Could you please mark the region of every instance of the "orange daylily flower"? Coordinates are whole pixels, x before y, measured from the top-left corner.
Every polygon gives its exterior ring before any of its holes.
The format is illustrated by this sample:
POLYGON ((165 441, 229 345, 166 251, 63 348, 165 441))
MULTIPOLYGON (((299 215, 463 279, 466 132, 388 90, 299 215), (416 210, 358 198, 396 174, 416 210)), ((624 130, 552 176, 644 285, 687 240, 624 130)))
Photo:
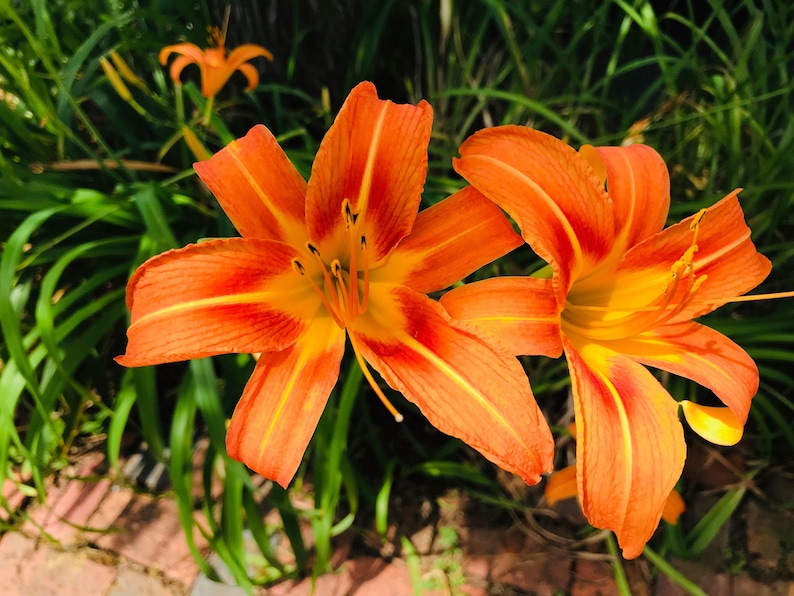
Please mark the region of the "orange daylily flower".
POLYGON ((203 50, 193 43, 180 43, 162 48, 159 55, 160 65, 165 65, 172 53, 181 54, 172 62, 169 73, 171 78, 176 84, 181 84, 181 73, 187 65, 194 63, 199 67, 201 74, 201 94, 207 98, 213 97, 219 92, 237 69, 246 77, 248 84, 247 91, 253 90, 259 83, 259 72, 248 61, 261 56, 272 62, 273 54, 263 47, 255 44, 245 44, 237 47, 227 55, 225 45, 225 37, 218 28, 211 28, 211 38, 215 46, 203 50))
POLYGON ((208 241, 158 255, 142 265, 128 284, 128 305, 131 311, 127 352, 117 360, 125 366, 142 366, 230 352, 262 353, 232 418, 227 437, 228 454, 285 487, 294 475, 339 373, 346 336, 374 392, 399 417, 367 369, 366 359, 393 389, 401 391, 439 430, 462 439, 495 463, 533 483, 552 466, 553 440, 534 401, 523 368, 513 355, 490 347, 473 326, 453 322, 443 308, 424 294, 442 289, 523 243, 500 210, 474 189, 465 189, 417 214, 427 169, 427 151, 433 116, 430 104, 402 105, 378 99, 374 85, 365 82, 353 89, 318 150, 308 186, 266 127, 260 125, 195 168, 243 237, 208 241))
MULTIPOLYGON (((571 465, 553 473, 546 482, 544 493, 547 503, 550 507, 559 501, 578 496, 578 487, 576 465, 571 465)), ((661 514, 661 519, 672 525, 677 525, 678 519, 686 508, 685 503, 679 492, 673 489, 665 501, 661 514)))
POLYGON ((663 160, 652 148, 642 145, 573 149, 553 137, 527 128, 509 126, 480 131, 463 143, 455 167, 460 174, 515 219, 526 242, 552 267, 552 278, 499 278, 468 285, 446 294, 441 301, 453 317, 477 324, 499 338, 500 343, 515 354, 540 354, 557 358, 564 350, 570 370, 577 425, 578 490, 586 517, 593 526, 614 530, 627 558, 637 557, 658 524, 666 499, 682 471, 686 449, 676 402, 643 364, 684 376, 712 390, 728 408, 709 408, 683 401, 683 413, 692 428, 709 440, 729 445, 739 439, 759 382, 756 364, 740 347, 718 332, 692 321, 760 284, 772 266, 753 246, 735 191, 711 207, 668 228, 664 228, 669 206, 669 176, 663 160))
MULTIPOLYGON (((571 465, 554 472, 547 478, 544 490, 544 494, 547 503, 550 507, 559 501, 578 496, 578 487, 576 465, 571 465)), ((672 525, 677 525, 678 520, 686 508, 685 502, 678 491, 673 489, 666 499, 660 518, 672 525)), ((576 426, 574 422, 567 428, 571 435, 576 436, 576 426)))

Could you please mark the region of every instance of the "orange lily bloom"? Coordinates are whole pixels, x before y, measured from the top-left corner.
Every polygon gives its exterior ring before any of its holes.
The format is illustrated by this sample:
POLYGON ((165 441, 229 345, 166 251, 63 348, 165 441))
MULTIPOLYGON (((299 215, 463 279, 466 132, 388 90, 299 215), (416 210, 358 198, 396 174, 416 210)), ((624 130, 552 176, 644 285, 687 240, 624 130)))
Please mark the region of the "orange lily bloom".
POLYGON ((513 355, 490 347, 473 326, 453 322, 443 308, 424 294, 444 288, 523 243, 499 208, 472 188, 465 189, 417 214, 427 169, 427 152, 433 116, 430 104, 400 105, 379 99, 372 83, 363 83, 353 89, 318 150, 308 186, 266 127, 260 125, 195 168, 243 237, 208 241, 158 255, 142 265, 129 282, 127 302, 132 314, 126 354, 117 359, 124 366, 141 366, 233 352, 262 353, 233 415, 227 437, 228 454, 285 487, 294 475, 338 376, 347 337, 368 381, 379 398, 400 419, 367 368, 366 359, 391 387, 404 393, 439 430, 462 439, 495 463, 534 484, 552 466, 553 440, 533 399, 523 368, 513 355))
POLYGON ((514 218, 529 246, 551 266, 552 278, 499 278, 470 284, 447 293, 441 301, 453 318, 475 323, 499 338, 500 343, 515 354, 539 354, 556 357, 565 352, 570 370, 577 426, 577 485, 584 512, 592 526, 614 530, 627 558, 637 557, 658 524, 666 500, 682 471, 686 450, 677 403, 643 364, 689 378, 712 390, 727 407, 710 408, 682 401, 684 414, 691 428, 709 440, 728 445, 739 440, 759 381, 756 364, 740 347, 718 332, 692 321, 757 286, 768 274, 772 265, 753 246, 735 191, 711 207, 668 228, 664 228, 669 206, 669 176, 662 158, 648 146, 582 148, 578 153, 561 141, 531 129, 509 126, 480 131, 464 142, 454 166, 461 175, 514 218))
MULTIPOLYGON (((550 507, 561 500, 576 497, 578 492, 576 465, 571 465, 553 473, 547 480, 544 492, 547 503, 550 507)), ((665 501, 660 518, 672 525, 676 525, 680 516, 686 509, 685 503, 679 492, 673 489, 665 501)))
MULTIPOLYGON (((544 489, 544 493, 547 503, 550 507, 559 501, 578 496, 578 487, 576 465, 570 465, 551 474, 547 480, 544 489)), ((686 508, 685 502, 678 491, 673 489, 667 497, 660 517, 671 525, 677 525, 678 520, 686 508)), ((573 422, 568 428, 569 433, 576 436, 576 426, 573 422)))
POLYGON ((273 54, 263 47, 255 44, 246 44, 236 47, 227 57, 224 36, 218 28, 212 28, 210 37, 215 46, 203 50, 193 43, 181 43, 164 47, 159 53, 159 62, 164 66, 172 53, 181 54, 172 63, 170 69, 170 77, 176 84, 181 84, 181 73, 187 65, 194 63, 199 66, 201 74, 201 94, 207 98, 214 97, 224 86, 235 71, 239 70, 246 78, 248 82, 247 91, 253 90, 259 83, 259 73, 248 61, 261 56, 272 62, 273 54))

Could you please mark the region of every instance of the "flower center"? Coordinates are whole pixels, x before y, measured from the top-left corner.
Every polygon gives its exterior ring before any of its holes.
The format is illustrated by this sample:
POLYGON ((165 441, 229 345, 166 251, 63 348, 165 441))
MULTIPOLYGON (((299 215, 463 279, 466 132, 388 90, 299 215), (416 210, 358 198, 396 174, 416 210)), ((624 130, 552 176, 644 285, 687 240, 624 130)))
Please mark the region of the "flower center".
POLYGON ((339 258, 334 258, 328 263, 324 260, 318 248, 311 242, 306 243, 306 249, 318 266, 319 279, 315 280, 313 276, 308 274, 303 264, 296 258, 292 260, 293 268, 309 282, 338 326, 343 329, 367 310, 369 290, 369 270, 366 237, 358 233, 358 213, 352 211, 349 200, 345 199, 342 205, 342 214, 347 234, 347 247, 348 253, 346 267, 339 258))
MULTIPOLYGON (((693 233, 690 245, 681 256, 670 268, 670 277, 663 290, 644 305, 630 305, 622 306, 613 302, 609 305, 579 304, 569 298, 562 313, 563 328, 566 333, 572 333, 594 341, 604 341, 625 339, 665 324, 691 304, 698 290, 707 279, 706 275, 695 275, 694 258, 698 249, 697 240, 699 226, 706 212, 704 208, 695 215, 689 228, 693 233)), ((605 275, 605 283, 611 283, 615 272, 610 272, 605 275)), ((625 292, 631 288, 620 287, 621 291, 625 292)), ((643 289, 637 288, 636 294, 640 294, 643 289)))
MULTIPOLYGON (((318 248, 311 242, 306 243, 306 250, 318 267, 317 280, 307 270, 297 257, 292 260, 293 269, 308 281, 335 322, 341 329, 345 329, 359 316, 367 310, 369 298, 369 267, 366 237, 359 232, 358 213, 353 211, 348 199, 344 199, 342 206, 342 214, 346 232, 347 266, 338 258, 334 258, 328 264, 323 258, 318 248)), ((378 385, 368 367, 352 335, 348 334, 355 356, 366 379, 380 400, 399 423, 404 418, 390 402, 378 385)))

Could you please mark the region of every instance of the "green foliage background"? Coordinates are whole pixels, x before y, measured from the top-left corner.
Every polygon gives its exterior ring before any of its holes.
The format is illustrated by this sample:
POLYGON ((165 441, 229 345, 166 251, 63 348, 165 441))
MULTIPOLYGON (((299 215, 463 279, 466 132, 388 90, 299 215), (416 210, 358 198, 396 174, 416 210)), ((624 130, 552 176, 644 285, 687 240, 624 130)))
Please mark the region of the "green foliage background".
MULTIPOLYGON (((629 137, 653 145, 669 163, 673 192, 672 222, 708 205, 738 186, 755 243, 775 264, 763 291, 794 289, 792 231, 794 224, 794 137, 792 68, 794 7, 782 0, 648 2, 644 1, 392 0, 233 2, 227 46, 257 42, 274 52, 275 62, 257 61, 262 83, 249 94, 238 77, 218 97, 210 127, 200 125, 206 102, 198 91, 196 67, 185 70, 186 85, 176 89, 156 59, 161 46, 185 40, 205 46, 207 25, 220 24, 225 6, 199 1, 0 0, 0 411, 0 472, 34 494, 43 495, 46 478, 65 466, 70 457, 102 440, 110 461, 117 466, 124 434, 142 437, 155 457, 167 463, 188 537, 195 523, 194 506, 203 512, 200 528, 241 585, 249 587, 288 575, 327 570, 332 536, 369 524, 385 537, 392 493, 458 484, 494 506, 514 510, 536 506, 538 491, 521 503, 505 494, 492 467, 456 441, 439 435, 398 396, 393 397, 408 422, 396 428, 361 387, 360 373, 351 362, 328 408, 291 492, 309 492, 316 508, 297 513, 284 490, 254 482, 245 467, 225 456, 224 428, 254 363, 247 355, 125 371, 111 360, 123 351, 127 317, 123 289, 132 270, 150 255, 206 237, 235 235, 233 228, 192 172, 193 157, 182 136, 186 126, 213 152, 260 121, 271 129, 307 177, 316 148, 351 86, 364 78, 375 82, 382 97, 405 102, 428 98, 436 112, 425 200, 430 205, 463 185, 449 165, 461 141, 481 127, 514 122, 550 132, 573 144, 619 144, 629 137), (124 100, 109 82, 99 61, 116 51, 143 82, 124 100), (261 513, 277 508, 297 559, 288 566, 276 558, 261 513), (196 503, 192 489, 194 440, 208 436, 210 446, 203 463, 204 491, 196 503), (242 528, 249 528, 262 556, 253 560, 244 551, 242 528), (306 550, 298 528, 308 518, 314 532, 313 551, 306 550), (222 497, 212 498, 212 482, 222 483, 222 497)), ((792 375, 794 324, 789 301, 728 305, 707 321, 739 342, 758 361, 762 379, 748 431, 756 473, 787 459, 794 446, 792 375)), ((697 556, 739 504, 744 491, 732 490, 697 528, 669 530, 661 548, 697 556)), ((567 391, 564 361, 529 361, 535 395, 555 425, 564 413, 567 391)), ((518 251, 483 274, 535 268, 535 257, 518 251)), ((665 380, 675 397, 710 399, 701 388, 678 379, 665 380)), ((208 574, 215 574, 198 551, 194 552, 208 574)))

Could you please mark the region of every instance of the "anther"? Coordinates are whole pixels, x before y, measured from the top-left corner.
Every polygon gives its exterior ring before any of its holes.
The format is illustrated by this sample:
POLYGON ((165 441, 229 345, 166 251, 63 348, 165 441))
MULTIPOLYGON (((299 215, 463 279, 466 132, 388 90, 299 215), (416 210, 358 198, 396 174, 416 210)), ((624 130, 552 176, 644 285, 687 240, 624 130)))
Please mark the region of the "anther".
POLYGON ((305 269, 304 267, 297 258, 293 258, 291 262, 293 269, 302 276, 305 275, 305 269))
POLYGON ((330 264, 330 268, 332 275, 338 279, 342 280, 342 267, 340 262, 338 259, 334 259, 330 264))
POLYGON ((307 250, 317 257, 321 257, 320 256, 319 248, 318 250, 311 242, 307 242, 306 245, 307 250))
POLYGON ((342 213, 344 221, 345 221, 346 229, 350 230, 349 229, 356 224, 358 218, 358 214, 353 211, 350 203, 349 199, 344 199, 342 205, 342 213))

